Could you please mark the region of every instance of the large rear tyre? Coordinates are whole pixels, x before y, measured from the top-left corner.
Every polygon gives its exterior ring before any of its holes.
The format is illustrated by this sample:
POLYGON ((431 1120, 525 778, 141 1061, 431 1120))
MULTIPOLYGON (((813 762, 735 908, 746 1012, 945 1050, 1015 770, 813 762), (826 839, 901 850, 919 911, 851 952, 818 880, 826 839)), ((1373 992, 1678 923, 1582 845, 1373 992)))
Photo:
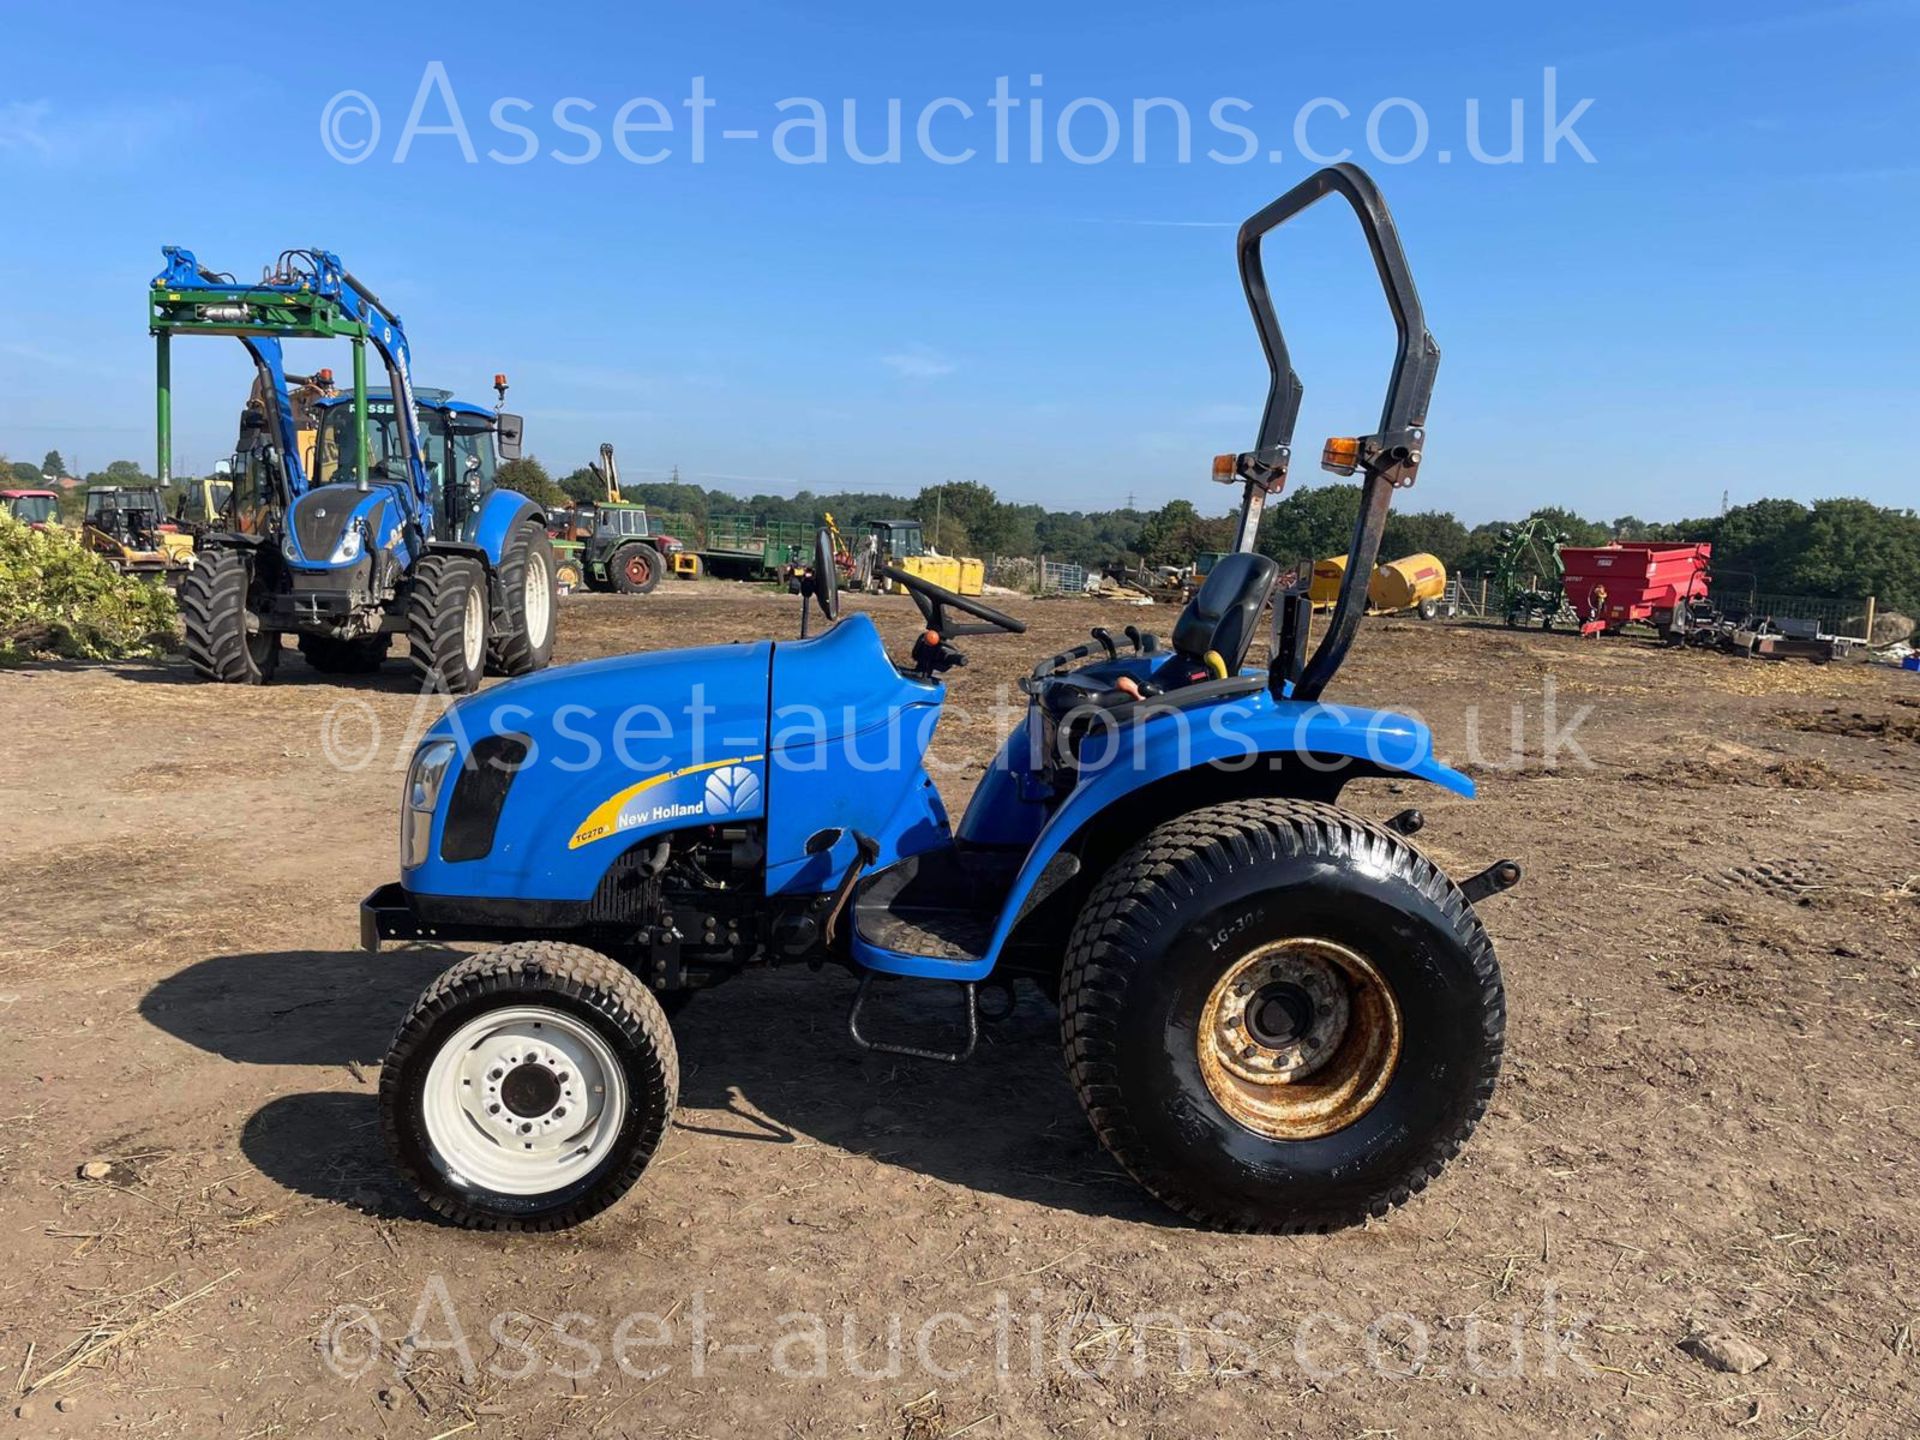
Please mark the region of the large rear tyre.
POLYGON ((1491 944, 1461 891, 1402 838, 1327 804, 1251 799, 1200 810, 1161 825, 1120 859, 1088 899, 1072 934, 1063 977, 1062 1030, 1072 1083, 1100 1139, 1117 1161, 1168 1206, 1208 1226, 1238 1231, 1323 1232, 1382 1215, 1425 1187, 1464 1144, 1488 1104, 1498 1072, 1506 1025, 1503 989, 1491 944))
POLYGON ((488 605, 486 577, 480 562, 466 555, 430 554, 421 559, 415 569, 407 616, 410 662, 422 689, 464 694, 477 690, 484 672, 487 653, 488 605))
POLYGON ((491 637, 489 645, 489 669, 511 677, 540 670, 549 663, 553 647, 557 589, 555 559, 550 538, 541 526, 529 520, 517 526, 502 553, 498 576, 506 608, 506 626, 491 637))
POLYGON ((556 942, 520 942, 467 958, 443 974, 422 996, 399 1028, 381 1074, 380 1103, 383 1132, 398 1165, 429 1208, 460 1225, 480 1229, 542 1231, 571 1227, 613 1204, 633 1185, 653 1157, 677 1104, 678 1058, 667 1021, 655 996, 626 968, 592 950, 556 942))
POLYGON ((624 594, 647 594, 656 587, 661 577, 663 565, 660 555, 648 544, 637 542, 622 547, 608 560, 608 571, 615 589, 624 594))
POLYGON ((184 624, 186 653, 195 672, 205 679, 221 683, 259 685, 270 680, 278 666, 280 634, 260 628, 257 614, 249 603, 252 589, 252 564, 248 556, 234 549, 210 548, 200 553, 178 588, 177 602, 184 624))
POLYGON ((317 672, 332 675, 357 675, 377 672, 387 657, 391 646, 391 637, 384 634, 350 640, 301 633, 298 639, 298 648, 305 663, 317 672))

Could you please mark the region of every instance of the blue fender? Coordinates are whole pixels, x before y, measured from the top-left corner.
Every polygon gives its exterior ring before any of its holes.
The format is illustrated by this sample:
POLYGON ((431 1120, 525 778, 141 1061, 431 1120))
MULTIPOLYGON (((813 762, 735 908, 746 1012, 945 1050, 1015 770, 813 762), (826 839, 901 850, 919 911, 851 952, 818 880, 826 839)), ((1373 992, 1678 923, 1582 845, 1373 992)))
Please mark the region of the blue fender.
POLYGON ((495 489, 485 497, 473 527, 472 541, 483 553, 490 568, 497 568, 501 562, 505 545, 515 526, 524 519, 531 518, 544 526, 545 514, 534 501, 514 491, 495 489))
POLYGON ((1281 758, 1336 773, 1339 766, 1365 765, 1371 773, 1399 773, 1422 779, 1469 798, 1475 793, 1472 780, 1435 759, 1431 730, 1420 721, 1395 713, 1318 702, 1274 701, 1264 692, 1250 698, 1159 717, 1090 738, 1082 748, 1080 781, 1039 830, 1006 897, 986 952, 976 961, 924 959, 857 945, 858 958, 871 968, 897 973, 965 981, 981 979, 991 972, 1048 863, 1081 831, 1129 794, 1172 776, 1208 765, 1257 767, 1281 758))

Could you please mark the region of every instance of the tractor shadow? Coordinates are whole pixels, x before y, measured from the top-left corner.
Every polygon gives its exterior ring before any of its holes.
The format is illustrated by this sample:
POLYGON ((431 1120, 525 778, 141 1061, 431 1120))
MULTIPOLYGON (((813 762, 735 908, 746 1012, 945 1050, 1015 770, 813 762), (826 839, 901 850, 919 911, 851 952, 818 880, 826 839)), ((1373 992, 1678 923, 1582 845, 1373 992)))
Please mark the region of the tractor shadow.
MULTIPOLYGON (((379 670, 368 674, 325 674, 307 666, 291 645, 284 648, 270 685, 274 688, 324 687, 332 690, 405 695, 419 693, 419 683, 396 655, 379 670)), ((39 668, 105 670, 115 678, 141 684, 191 687, 206 685, 183 657, 174 656, 159 660, 103 662, 71 661, 47 661, 39 668)))
MULTIPOLYGON (((1183 1223, 1146 1197, 1100 1147, 1067 1083, 1053 1007, 1025 987, 1011 1016, 983 1028, 977 1053, 959 1066, 862 1052, 847 1037, 846 1014, 855 987, 849 977, 796 971, 749 975, 698 997, 672 1021, 681 1063, 680 1107, 671 1135, 697 1149, 819 1143, 966 1188, 1087 1214, 1173 1227, 1183 1223)), ((213 956, 157 983, 140 1002, 140 1014, 162 1031, 238 1064, 344 1068, 339 1089, 278 1095, 261 1106, 242 1127, 241 1149, 258 1170, 291 1191, 380 1215, 427 1218, 388 1163, 377 1122, 378 1067, 397 1026, 422 989, 458 957, 455 951, 422 947, 383 953, 300 951, 213 956)), ((930 986, 882 986, 861 1021, 867 1034, 938 1047, 957 1040, 957 1007, 930 986)))

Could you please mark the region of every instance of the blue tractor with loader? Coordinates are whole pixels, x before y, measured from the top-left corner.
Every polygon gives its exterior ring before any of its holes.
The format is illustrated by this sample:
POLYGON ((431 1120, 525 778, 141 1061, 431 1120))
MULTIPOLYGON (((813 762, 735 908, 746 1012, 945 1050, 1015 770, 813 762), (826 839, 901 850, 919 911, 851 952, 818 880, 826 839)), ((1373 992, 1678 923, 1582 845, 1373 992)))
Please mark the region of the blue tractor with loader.
POLYGON ((1355 777, 1417 778, 1465 796, 1473 783, 1438 761, 1422 722, 1323 699, 1358 629, 1392 491, 1415 479, 1438 357, 1386 206, 1366 173, 1345 164, 1320 171, 1245 222, 1238 264, 1272 377, 1256 446, 1213 465, 1244 497, 1235 552, 1219 558, 1163 642, 1132 627, 1039 661, 1023 684, 1029 704, 954 826, 922 761, 967 637, 1024 632, 1020 619, 892 566, 925 625, 907 656, 891 658, 867 613, 841 615, 831 537, 823 530, 803 583, 801 638, 629 655, 569 666, 460 701, 422 738, 404 785, 400 877, 362 902, 362 942, 500 942, 458 962, 426 990, 399 1027, 380 1080, 382 1127, 397 1164, 432 1211, 468 1227, 546 1231, 579 1222, 616 1201, 646 1169, 677 1104, 678 1062, 669 1016, 693 995, 761 966, 800 965, 852 972, 848 1036, 865 1049, 961 1062, 1021 978, 1056 1001, 1069 1078, 1100 1141, 1145 1188, 1193 1221, 1235 1231, 1322 1231, 1382 1215, 1423 1188, 1464 1144, 1493 1094, 1506 1029, 1503 981, 1474 905, 1520 878, 1509 860, 1456 884, 1411 844, 1417 810, 1375 824, 1337 803, 1355 777), (1323 464, 1362 477, 1360 510, 1339 602, 1315 644, 1305 586, 1275 592, 1278 566, 1253 548, 1262 505, 1285 484, 1301 391, 1266 285, 1262 239, 1329 194, 1350 202, 1369 241, 1399 332, 1398 358, 1376 432, 1327 442, 1323 464), (867 1001, 888 980, 940 985, 960 1002, 952 1045, 939 1049, 877 1034, 867 1001), (1271 601, 1274 616, 1266 663, 1246 663, 1271 601), (816 604, 830 628, 809 637, 806 616, 816 604))
MULTIPOLYGON (((519 417, 453 400, 446 392, 415 390, 406 331, 389 307, 324 249, 285 251, 256 283, 207 270, 184 248, 164 247, 165 268, 149 289, 149 328, 157 342, 158 471, 163 486, 172 472, 171 339, 182 334, 234 336, 243 342, 256 367, 259 404, 244 414, 226 517, 206 527, 179 595, 189 661, 204 679, 258 685, 274 677, 285 634, 293 634, 307 663, 327 673, 365 672, 381 665, 396 633, 407 636, 410 665, 424 688, 471 693, 486 673, 518 675, 544 668, 551 656, 556 589, 544 514, 532 500, 493 485, 496 459, 518 456, 522 430, 519 417), (289 338, 349 340, 353 360, 351 394, 320 401, 313 454, 306 455, 285 372, 281 342, 289 338), (370 344, 388 373, 385 391, 368 391, 366 356, 370 344)), ((496 392, 504 403, 505 377, 495 376, 496 392)))

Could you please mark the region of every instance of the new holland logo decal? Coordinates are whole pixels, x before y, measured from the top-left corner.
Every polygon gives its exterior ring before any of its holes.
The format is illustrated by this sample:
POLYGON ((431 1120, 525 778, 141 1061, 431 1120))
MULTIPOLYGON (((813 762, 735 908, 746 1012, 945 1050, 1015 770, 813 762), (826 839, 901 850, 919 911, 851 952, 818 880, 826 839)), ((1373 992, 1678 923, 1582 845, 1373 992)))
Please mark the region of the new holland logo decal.
POLYGON ((763 755, 751 755, 686 766, 644 779, 601 802, 581 823, 569 841, 570 851, 614 835, 677 820, 709 817, 724 818, 754 813, 762 806, 763 782, 756 769, 748 768, 765 759, 763 755), (699 788, 675 783, 705 775, 699 788))

